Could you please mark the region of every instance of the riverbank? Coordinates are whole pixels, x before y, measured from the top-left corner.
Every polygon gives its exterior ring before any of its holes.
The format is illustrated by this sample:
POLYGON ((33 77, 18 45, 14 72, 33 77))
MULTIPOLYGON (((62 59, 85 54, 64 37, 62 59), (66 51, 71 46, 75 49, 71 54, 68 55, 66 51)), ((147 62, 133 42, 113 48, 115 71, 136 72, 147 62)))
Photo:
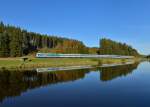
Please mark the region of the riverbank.
MULTIPOLYGON (((30 57, 25 61, 23 61, 23 59, 19 57, 20 58, 0 58, 0 69, 26 69, 33 68, 50 67, 57 67, 74 66, 83 66, 87 65, 94 66, 99 66, 103 64, 120 64, 125 63, 131 61, 131 59, 111 59, 105 58, 101 59, 83 58, 38 58, 30 57)), ((132 59, 133 61, 135 60, 133 59, 132 59)))
MULTIPOLYGON (((57 67, 43 68, 37 68, 36 71, 39 72, 50 72, 53 71, 51 72, 58 71, 62 71, 66 70, 64 71, 70 70, 74 70, 87 69, 91 69, 96 67, 93 66, 88 65, 86 66, 75 66, 61 67, 57 67)), ((99 67, 103 68, 108 67, 120 66, 125 65, 130 65, 136 63, 133 61, 129 62, 122 63, 118 64, 120 63, 116 64, 118 63, 110 64, 103 64, 99 66, 96 66, 99 67)))

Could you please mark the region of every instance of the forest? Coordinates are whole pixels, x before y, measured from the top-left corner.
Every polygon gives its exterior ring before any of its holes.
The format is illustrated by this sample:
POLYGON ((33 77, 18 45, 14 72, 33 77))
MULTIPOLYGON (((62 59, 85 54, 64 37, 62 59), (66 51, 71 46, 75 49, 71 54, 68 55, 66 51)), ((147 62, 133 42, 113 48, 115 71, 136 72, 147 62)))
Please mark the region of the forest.
POLYGON ((62 53, 87 54, 107 54, 126 55, 135 55, 133 56, 139 55, 137 51, 130 46, 129 46, 126 44, 121 43, 113 41, 109 39, 101 39, 100 42, 100 48, 96 47, 91 48, 86 46, 82 41, 77 41, 79 40, 65 38, 52 35, 41 34, 33 32, 29 32, 26 30, 19 28, 21 27, 17 27, 10 25, 6 25, 2 22, 0 22, 0 57, 18 57, 30 54, 37 52, 45 52, 58 53, 62 53))
POLYGON ((104 38, 100 40, 100 47, 99 54, 103 54, 116 55, 122 55, 135 56, 139 56, 139 55, 138 51, 125 43, 117 42, 110 39, 108 39, 104 38))
POLYGON ((54 36, 46 35, 38 34, 40 33, 29 32, 25 30, 18 27, 11 26, 9 25, 4 25, 1 21, 0 26, 0 57, 9 57, 9 56, 13 57, 17 57, 21 56, 26 55, 32 52, 43 51, 41 52, 46 51, 58 53, 88 53, 88 48, 80 41, 72 39, 65 38, 54 36))

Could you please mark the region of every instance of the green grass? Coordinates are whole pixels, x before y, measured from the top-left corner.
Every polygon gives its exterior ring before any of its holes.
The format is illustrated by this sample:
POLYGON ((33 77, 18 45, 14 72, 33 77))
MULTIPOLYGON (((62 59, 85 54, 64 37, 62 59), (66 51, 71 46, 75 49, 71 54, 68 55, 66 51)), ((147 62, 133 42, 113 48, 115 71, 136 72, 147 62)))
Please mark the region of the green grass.
POLYGON ((28 57, 30 58, 26 61, 24 62, 23 63, 22 58, 0 58, 0 68, 29 68, 46 67, 55 67, 66 66, 70 66, 87 65, 92 65, 94 66, 104 64, 121 63, 129 61, 125 59, 101 59, 79 58, 38 58, 28 57))

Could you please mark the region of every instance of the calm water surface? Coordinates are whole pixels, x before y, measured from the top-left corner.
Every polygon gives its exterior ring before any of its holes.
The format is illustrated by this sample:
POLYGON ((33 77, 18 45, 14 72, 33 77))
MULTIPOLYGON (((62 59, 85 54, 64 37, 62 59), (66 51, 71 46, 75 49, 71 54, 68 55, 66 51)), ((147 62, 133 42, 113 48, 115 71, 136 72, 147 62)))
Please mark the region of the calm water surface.
POLYGON ((47 72, 43 73, 38 73, 35 71, 9 71, 3 70, 5 71, 0 71, 0 107, 58 107, 150 107, 150 62, 144 62, 142 63, 138 63, 131 65, 127 65, 112 67, 103 68, 87 69, 80 70, 64 71, 47 72))

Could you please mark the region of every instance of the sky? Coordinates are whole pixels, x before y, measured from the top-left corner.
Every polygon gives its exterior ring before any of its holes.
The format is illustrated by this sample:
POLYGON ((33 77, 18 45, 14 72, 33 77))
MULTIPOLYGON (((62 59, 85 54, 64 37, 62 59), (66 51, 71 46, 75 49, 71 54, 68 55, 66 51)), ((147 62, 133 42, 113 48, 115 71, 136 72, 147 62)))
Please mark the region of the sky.
POLYGON ((90 47, 94 47, 99 46, 99 39, 102 38, 110 38, 110 39, 126 43, 133 46, 135 48, 142 54, 150 54, 150 0, 0 0, 0 20, 7 24, 18 26, 25 29, 29 31, 41 33, 43 34, 54 35, 76 39, 83 41, 86 45, 90 47))

